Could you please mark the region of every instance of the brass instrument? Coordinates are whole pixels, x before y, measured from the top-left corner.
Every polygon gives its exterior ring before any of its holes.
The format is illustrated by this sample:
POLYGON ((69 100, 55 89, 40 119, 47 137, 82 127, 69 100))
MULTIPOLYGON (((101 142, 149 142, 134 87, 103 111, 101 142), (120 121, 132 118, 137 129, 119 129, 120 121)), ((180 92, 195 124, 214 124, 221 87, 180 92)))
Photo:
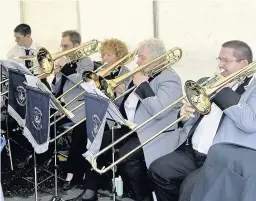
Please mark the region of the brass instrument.
POLYGON ((107 80, 99 75, 99 82, 95 85, 101 90, 111 99, 114 100, 115 96, 114 95, 114 89, 123 82, 131 77, 137 73, 143 71, 147 68, 152 65, 156 64, 158 65, 153 66, 149 73, 153 74, 158 73, 171 66, 180 60, 182 56, 182 50, 179 48, 175 47, 158 57, 152 60, 146 64, 141 66, 138 66, 132 70, 132 71, 112 80, 107 80))
POLYGON ((66 56, 69 58, 69 62, 75 61, 85 57, 87 57, 97 52, 98 52, 100 42, 96 40, 92 40, 87 42, 86 42, 76 47, 69 50, 64 51, 53 54, 50 54, 48 50, 42 47, 37 51, 36 57, 40 67, 44 72, 45 74, 49 74, 53 72, 54 68, 54 61, 64 56, 66 56))
MULTIPOLYGON (((136 48, 135 50, 125 56, 121 59, 117 61, 117 62, 106 68, 106 63, 105 63, 97 69, 94 71, 85 71, 83 74, 83 80, 77 83, 69 89, 64 93, 58 97, 57 98, 58 100, 74 89, 85 81, 88 81, 88 79, 92 79, 86 76, 90 75, 88 76, 100 77, 104 77, 106 76, 112 71, 121 65, 125 65, 131 62, 137 56, 138 52, 138 51, 136 48)), ((85 94, 86 92, 87 91, 83 91, 75 97, 63 106, 66 107, 81 96, 85 94)), ((73 111, 84 105, 84 103, 82 103, 77 107, 73 108, 72 111, 73 111)), ((58 121, 64 117, 65 116, 61 116, 60 118, 55 121, 58 121)), ((50 118, 52 118, 55 114, 56 113, 52 114, 50 118)), ((52 125, 54 122, 51 123, 51 124, 52 125)))
POLYGON ((135 49, 135 50, 121 59, 119 60, 111 66, 105 69, 101 70, 102 69, 100 66, 100 72, 97 68, 96 72, 86 71, 83 74, 83 78, 84 82, 87 82, 93 80, 96 86, 99 87, 100 85, 100 79, 106 76, 118 66, 127 64, 128 63, 132 61, 138 53, 138 49, 135 49))
POLYGON ((121 162, 126 158, 145 145, 179 122, 190 116, 186 114, 182 116, 148 139, 140 145, 135 148, 120 158, 110 165, 106 167, 99 169, 97 166, 97 158, 104 153, 110 149, 118 143, 126 138, 155 118, 170 108, 171 108, 185 99, 187 99, 190 103, 196 110, 200 114, 204 115, 210 112, 211 105, 210 101, 220 89, 228 83, 234 80, 238 80, 238 82, 242 82, 246 77, 253 75, 256 71, 256 61, 234 73, 228 76, 223 77, 216 75, 206 81, 200 85, 194 81, 188 80, 185 84, 185 90, 186 96, 181 97, 171 104, 144 122, 133 129, 128 133, 124 135, 120 138, 102 150, 93 157, 91 161, 91 164, 94 170, 99 173, 102 174, 108 171, 121 162))
POLYGON ((17 59, 26 60, 31 59, 29 60, 34 59, 36 59, 36 55, 28 55, 24 56, 21 56, 12 58, 16 60, 17 59))
POLYGON ((134 59, 138 52, 138 50, 137 49, 132 52, 128 54, 118 61, 107 68, 105 68, 107 65, 107 63, 105 63, 98 68, 94 71, 84 71, 82 76, 83 78, 84 79, 77 83, 72 87, 64 93, 57 98, 58 99, 62 98, 64 96, 72 90, 84 82, 88 82, 87 81, 92 79, 93 76, 95 80, 95 77, 104 77, 106 76, 112 71, 120 65, 125 65, 129 63, 134 59))
MULTIPOLYGON (((48 50, 43 47, 38 48, 36 51, 35 55, 18 57, 20 58, 18 59, 25 59, 25 60, 29 58, 36 58, 38 62, 39 66, 34 66, 28 69, 31 71, 39 67, 43 70, 44 74, 37 75, 39 78, 45 75, 51 74, 55 68, 54 62, 58 59, 64 56, 68 57, 69 58, 69 62, 75 61, 81 59, 85 57, 88 57, 93 54, 97 52, 98 52, 99 48, 100 42, 96 40, 92 40, 87 42, 86 42, 76 47, 69 50, 59 52, 51 54, 48 50)), ((6 79, 0 83, 1 84, 8 81, 8 79, 6 79)))

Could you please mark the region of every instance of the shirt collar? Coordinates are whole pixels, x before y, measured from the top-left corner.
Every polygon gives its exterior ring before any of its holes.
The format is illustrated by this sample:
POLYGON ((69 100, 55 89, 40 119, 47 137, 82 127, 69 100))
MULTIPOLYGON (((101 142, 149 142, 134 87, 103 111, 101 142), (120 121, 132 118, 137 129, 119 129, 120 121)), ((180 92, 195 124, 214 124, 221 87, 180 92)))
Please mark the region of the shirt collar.
POLYGON ((32 50, 36 50, 37 48, 37 47, 36 43, 32 40, 32 43, 29 48, 27 48, 24 46, 20 46, 20 48, 25 49, 32 50))

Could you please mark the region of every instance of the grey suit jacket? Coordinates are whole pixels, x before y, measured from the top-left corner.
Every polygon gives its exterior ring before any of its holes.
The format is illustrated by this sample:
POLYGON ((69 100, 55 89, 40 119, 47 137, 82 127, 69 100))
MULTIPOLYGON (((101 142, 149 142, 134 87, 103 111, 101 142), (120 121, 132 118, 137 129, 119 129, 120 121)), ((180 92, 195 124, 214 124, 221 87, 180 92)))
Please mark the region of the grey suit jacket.
POLYGON ((250 148, 256 149, 256 79, 254 78, 249 86, 245 87, 246 91, 242 94, 238 103, 238 104, 232 106, 227 108, 223 111, 227 117, 223 121, 216 135, 214 140, 214 144, 222 142, 226 142, 241 145, 250 148))
MULTIPOLYGON (((181 80, 179 76, 172 70, 166 69, 154 78, 149 84, 155 95, 155 96, 148 97, 143 99, 140 96, 140 104, 138 108, 135 113, 135 123, 139 125, 163 109, 182 96, 182 89, 181 80)), ((179 133, 177 129, 177 125, 175 125, 167 131, 162 134, 143 147, 144 154, 147 166, 148 167, 153 161, 162 156, 172 152, 179 146, 180 137, 179 133)), ((167 126, 177 119, 177 115, 179 111, 181 105, 176 105, 175 107, 171 108, 166 111, 137 131, 138 137, 141 143, 142 143, 167 126)))
MULTIPOLYGON (((85 70, 92 71, 93 71, 94 67, 92 60, 89 58, 83 58, 77 63, 77 67, 76 69, 77 73, 67 76, 67 79, 63 88, 63 93, 69 89, 82 80, 82 74, 85 70)), ((85 90, 82 87, 78 86, 78 87, 70 92, 62 98, 61 97, 61 102, 63 102, 66 104, 83 91, 85 90)), ((76 116, 72 119, 72 122, 76 123, 80 121, 81 119, 85 118, 85 111, 84 106, 81 106, 72 113, 76 116)), ((73 102, 67 106, 67 109, 70 110, 74 108, 80 104, 84 101, 84 96, 81 96, 73 102)), ((56 82, 55 85, 52 85, 53 93, 57 94, 60 89, 61 81, 62 78, 56 82)))

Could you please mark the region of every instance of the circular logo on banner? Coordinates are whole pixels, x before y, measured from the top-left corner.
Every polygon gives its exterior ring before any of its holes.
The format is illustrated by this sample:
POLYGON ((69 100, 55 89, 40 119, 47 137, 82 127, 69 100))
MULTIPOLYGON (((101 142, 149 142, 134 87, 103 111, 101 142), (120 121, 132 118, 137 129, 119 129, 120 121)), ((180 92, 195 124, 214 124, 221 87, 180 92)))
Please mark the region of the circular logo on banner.
POLYGON ((18 93, 17 97, 16 98, 17 103, 21 106, 25 106, 26 102, 26 91, 24 87, 22 86, 18 86, 16 89, 16 90, 18 93))
POLYGON ((92 117, 93 123, 93 134, 94 138, 95 136, 98 132, 101 124, 101 122, 98 116, 94 114, 92 117))
POLYGON ((33 112, 33 118, 32 123, 34 127, 38 130, 41 130, 42 128, 42 113, 38 107, 34 107, 33 112))

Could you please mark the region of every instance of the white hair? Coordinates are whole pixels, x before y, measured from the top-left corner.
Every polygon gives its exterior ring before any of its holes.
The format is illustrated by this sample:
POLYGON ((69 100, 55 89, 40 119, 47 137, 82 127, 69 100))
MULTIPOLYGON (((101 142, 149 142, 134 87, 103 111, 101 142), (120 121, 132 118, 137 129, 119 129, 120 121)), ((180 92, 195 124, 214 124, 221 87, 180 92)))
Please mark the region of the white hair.
POLYGON ((157 38, 151 38, 147 39, 138 44, 138 49, 146 48, 150 50, 151 58, 154 59, 160 56, 166 52, 166 49, 164 44, 163 41, 157 38))

